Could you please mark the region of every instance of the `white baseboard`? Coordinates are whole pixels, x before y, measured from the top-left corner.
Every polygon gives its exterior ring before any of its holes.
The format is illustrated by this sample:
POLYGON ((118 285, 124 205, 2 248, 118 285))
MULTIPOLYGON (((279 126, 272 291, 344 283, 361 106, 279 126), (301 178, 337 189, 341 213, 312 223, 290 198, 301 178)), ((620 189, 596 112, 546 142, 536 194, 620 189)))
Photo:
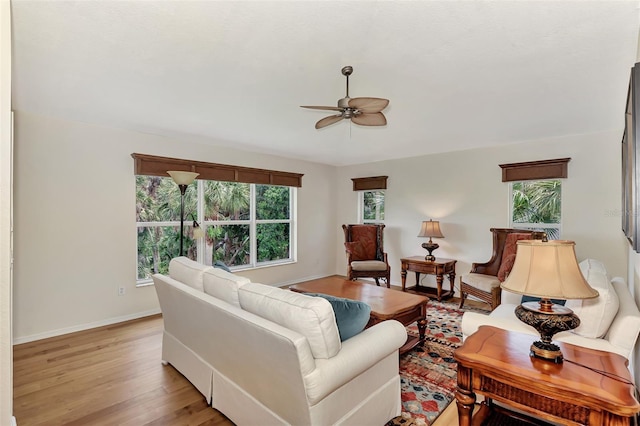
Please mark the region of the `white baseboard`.
POLYGON ((11 426, 17 426, 17 421, 15 417, 13 415, 11 418, 11 426))
POLYGON ((103 320, 85 324, 54 330, 27 336, 18 337, 13 339, 13 345, 26 343, 43 339, 95 328, 144 317, 161 313, 160 308, 151 310, 103 320))

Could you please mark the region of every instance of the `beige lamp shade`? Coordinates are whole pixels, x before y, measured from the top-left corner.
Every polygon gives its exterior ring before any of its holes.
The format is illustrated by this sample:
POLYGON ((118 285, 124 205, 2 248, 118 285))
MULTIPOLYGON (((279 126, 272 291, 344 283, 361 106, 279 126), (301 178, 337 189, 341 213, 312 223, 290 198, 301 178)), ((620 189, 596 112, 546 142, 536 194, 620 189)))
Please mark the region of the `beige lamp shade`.
POLYGON ((512 269, 507 278, 501 286, 504 290, 525 295, 551 299, 583 299, 594 298, 599 295, 597 291, 590 287, 581 273, 575 254, 575 242, 563 240, 552 240, 548 241, 536 240, 519 240, 517 244, 516 258, 512 269))
POLYGON ((176 184, 181 185, 190 185, 200 173, 181 171, 166 171, 172 178, 176 184))
POLYGON ((418 237, 439 238, 445 238, 440 229, 439 221, 428 220, 430 221, 423 221, 418 237))

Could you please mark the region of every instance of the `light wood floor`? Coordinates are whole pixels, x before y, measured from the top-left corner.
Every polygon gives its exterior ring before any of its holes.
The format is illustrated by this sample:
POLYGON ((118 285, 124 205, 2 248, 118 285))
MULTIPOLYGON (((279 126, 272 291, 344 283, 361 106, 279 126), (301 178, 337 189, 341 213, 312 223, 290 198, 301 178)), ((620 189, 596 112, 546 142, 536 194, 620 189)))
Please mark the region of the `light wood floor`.
MULTIPOLYGON (((199 392, 173 367, 161 365, 161 346, 162 318, 159 315, 14 346, 14 413, 19 426, 40 425, 44 426, 59 425, 129 425, 133 426, 152 425, 234 425, 224 415, 208 406, 199 392)), ((433 426, 446 426, 457 425, 457 411, 453 403, 438 419, 433 426)))

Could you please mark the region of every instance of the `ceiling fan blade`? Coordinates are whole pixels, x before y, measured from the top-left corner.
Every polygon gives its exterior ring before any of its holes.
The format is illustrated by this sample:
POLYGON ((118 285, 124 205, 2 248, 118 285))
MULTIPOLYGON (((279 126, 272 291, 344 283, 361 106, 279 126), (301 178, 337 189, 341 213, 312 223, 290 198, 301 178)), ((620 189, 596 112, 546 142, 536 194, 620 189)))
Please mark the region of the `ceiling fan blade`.
POLYGON ((364 113, 357 115, 352 116, 351 120, 356 124, 367 126, 383 126, 387 124, 386 117, 380 112, 376 112, 378 113, 374 113, 368 114, 364 113))
POLYGON ((313 109, 322 110, 341 111, 342 113, 343 109, 343 108, 327 106, 301 106, 302 108, 313 109))
POLYGON ((335 123, 343 119, 343 115, 333 115, 324 118, 318 121, 315 126, 316 129, 320 129, 335 123))
POLYGON ((376 113, 382 111, 389 104, 389 100, 380 98, 362 97, 357 98, 353 98, 349 100, 349 107, 357 109, 363 113, 376 113))

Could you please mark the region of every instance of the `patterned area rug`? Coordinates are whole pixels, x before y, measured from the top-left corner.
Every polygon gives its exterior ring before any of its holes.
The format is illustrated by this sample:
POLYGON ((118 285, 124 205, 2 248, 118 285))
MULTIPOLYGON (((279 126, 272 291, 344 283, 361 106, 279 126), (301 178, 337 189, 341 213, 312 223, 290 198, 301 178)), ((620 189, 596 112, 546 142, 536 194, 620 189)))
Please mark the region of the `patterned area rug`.
MULTIPOLYGON (((458 303, 429 301, 427 316, 426 342, 422 349, 416 348, 401 356, 400 363, 402 415, 388 422, 386 426, 430 426, 435 420, 453 400, 456 385, 457 365, 453 357, 454 350, 462 344, 462 334, 460 328, 462 314, 466 311, 489 312, 478 309, 465 307, 462 311, 456 307, 458 303)), ((418 336, 417 325, 407 326, 407 332, 418 336)))

